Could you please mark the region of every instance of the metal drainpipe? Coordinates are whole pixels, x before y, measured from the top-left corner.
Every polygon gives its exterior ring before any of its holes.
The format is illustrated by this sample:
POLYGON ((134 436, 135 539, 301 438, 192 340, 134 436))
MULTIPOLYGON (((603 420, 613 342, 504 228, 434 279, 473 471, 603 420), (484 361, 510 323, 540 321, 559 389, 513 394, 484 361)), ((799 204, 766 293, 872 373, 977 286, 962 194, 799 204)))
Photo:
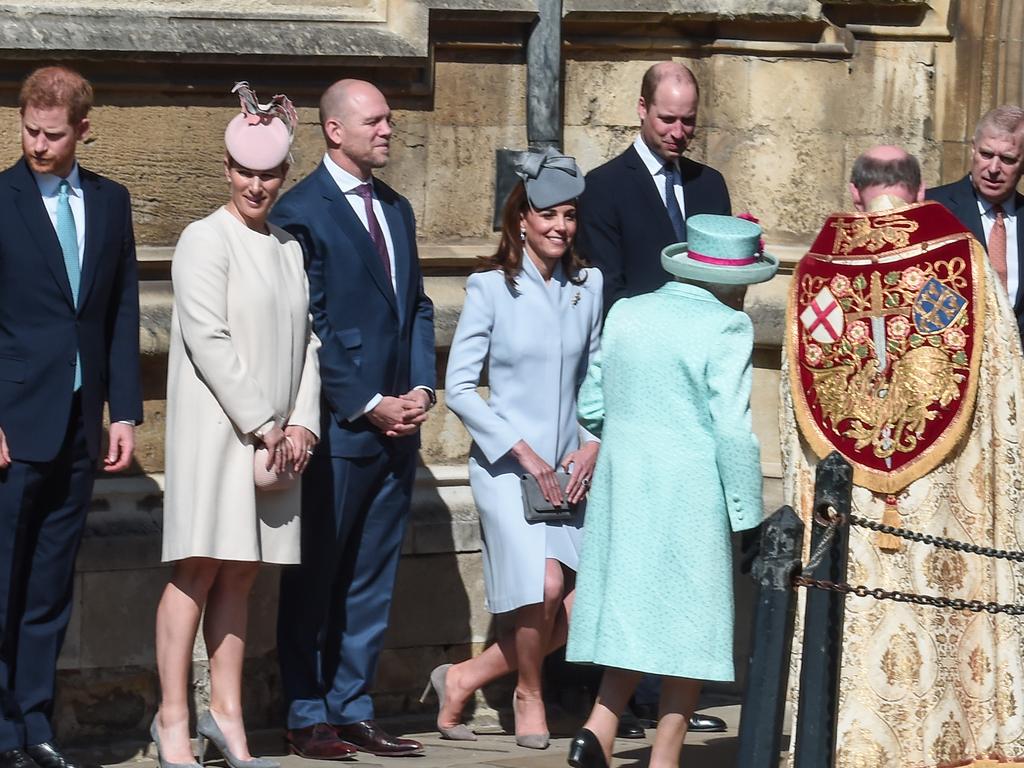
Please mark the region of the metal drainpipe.
MULTIPOLYGON (((561 115, 562 104, 561 91, 561 28, 562 0, 538 0, 538 19, 531 31, 527 44, 527 139, 530 148, 559 147, 561 143, 562 126, 561 115)), ((503 148, 496 151, 494 213, 493 226, 496 231, 501 225, 501 212, 505 199, 518 179, 512 169, 523 150, 503 148)))
POLYGON ((561 139, 561 26, 562 0, 538 0, 539 13, 538 20, 531 32, 527 46, 527 125, 528 141, 531 147, 559 146, 561 139))

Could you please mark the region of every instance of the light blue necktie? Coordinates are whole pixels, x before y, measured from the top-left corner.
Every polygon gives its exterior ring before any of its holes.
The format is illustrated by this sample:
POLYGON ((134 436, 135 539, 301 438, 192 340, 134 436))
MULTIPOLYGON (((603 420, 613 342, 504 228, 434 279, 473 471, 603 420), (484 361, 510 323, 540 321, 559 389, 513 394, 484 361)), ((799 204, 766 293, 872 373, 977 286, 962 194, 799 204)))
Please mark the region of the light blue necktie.
MULTIPOLYGON (((79 262, 78 239, 76 226, 69 200, 70 185, 66 179, 62 179, 59 183, 56 220, 56 232, 62 251, 65 266, 76 309, 78 305, 81 267, 79 262)), ((74 390, 79 391, 82 382, 80 356, 76 350, 76 358, 74 390)))
POLYGON ((678 241, 682 242, 686 240, 686 227, 684 218, 675 193, 675 186, 679 181, 679 174, 674 163, 665 163, 664 169, 666 206, 669 218, 678 241))

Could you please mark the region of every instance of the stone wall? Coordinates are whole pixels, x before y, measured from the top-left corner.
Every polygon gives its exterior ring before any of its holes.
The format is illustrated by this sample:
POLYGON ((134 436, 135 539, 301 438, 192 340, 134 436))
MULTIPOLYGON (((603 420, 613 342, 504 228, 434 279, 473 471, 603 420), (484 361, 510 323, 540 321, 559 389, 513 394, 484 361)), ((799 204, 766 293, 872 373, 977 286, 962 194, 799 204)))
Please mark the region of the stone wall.
MULTIPOLYGON (((163 460, 162 421, 170 302, 169 260, 181 228, 223 203, 222 129, 234 110, 229 90, 235 79, 249 79, 261 96, 286 91, 297 103, 301 120, 289 183, 311 171, 322 153, 314 106, 321 90, 339 76, 362 76, 381 85, 396 111, 391 165, 380 175, 409 197, 416 213, 427 290, 436 303, 440 373, 462 302, 464 280, 476 257, 492 247, 496 149, 527 146, 525 43, 539 4, 530 0, 365 0, 337 3, 277 0, 241 3, 151 0, 128 12, 108 0, 36 1, 0 7, 0 94, 1 164, 18 157, 17 82, 31 67, 57 57, 85 71, 98 88, 92 138, 80 151, 83 163, 126 184, 132 192, 142 271, 143 341, 146 414, 136 464, 128 477, 101 479, 78 566, 75 612, 63 658, 57 718, 63 738, 74 740, 142 736, 156 702, 151 616, 168 571, 158 563, 163 460)), ((620 152, 634 137, 639 77, 652 62, 674 56, 692 65, 702 85, 702 104, 693 156, 722 170, 730 186, 735 210, 755 212, 766 227, 770 248, 791 268, 827 213, 847 206, 846 178, 854 156, 874 142, 899 142, 920 156, 928 184, 953 180, 965 172, 970 133, 979 114, 999 102, 1024 98, 1020 59, 1024 9, 1010 2, 761 0, 693 3, 680 0, 563 0, 563 146, 589 169, 620 152)), ((376 696, 382 715, 422 712, 412 699, 432 665, 477 651, 494 629, 482 606, 479 536, 464 466, 469 437, 442 400, 427 425, 412 517, 376 696)), ((762 443, 766 509, 780 504, 777 404, 779 351, 788 278, 785 274, 747 295, 757 335, 753 413, 762 443)), ((254 595, 246 699, 251 727, 280 723, 273 625, 277 572, 267 568, 254 595)), ((195 652, 197 702, 206 695, 206 655, 200 639, 195 652)), ((493 716, 486 705, 506 702, 500 689, 479 701, 481 721, 493 716)))

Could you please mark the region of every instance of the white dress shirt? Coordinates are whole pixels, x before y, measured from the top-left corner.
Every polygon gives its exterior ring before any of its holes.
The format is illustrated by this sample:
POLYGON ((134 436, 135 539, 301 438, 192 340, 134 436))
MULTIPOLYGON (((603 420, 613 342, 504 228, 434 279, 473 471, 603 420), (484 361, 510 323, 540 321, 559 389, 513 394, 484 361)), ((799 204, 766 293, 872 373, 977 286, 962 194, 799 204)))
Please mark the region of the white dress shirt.
MULTIPOLYGON (((1019 270, 1016 217, 1018 213, 1015 204, 1015 195, 1011 195, 1007 200, 1002 203, 1006 233, 1007 293, 1012 307, 1015 303, 1020 279, 1019 270)), ((995 221, 994 205, 979 196, 977 202, 987 247, 995 221)))
MULTIPOLYGON (((77 161, 66 178, 69 184, 69 202, 75 223, 77 238, 79 265, 81 269, 84 256, 85 232, 85 206, 77 161)), ((50 220, 56 233, 57 211, 59 187, 62 177, 53 174, 32 172, 50 220)))
MULTIPOLYGON (((667 206, 665 191, 665 168, 666 162, 655 154, 646 144, 639 134, 635 140, 633 145, 644 164, 652 176, 663 203, 667 206)), ((684 220, 686 216, 686 211, 681 180, 678 163, 674 162, 677 173, 677 181, 674 186, 676 199, 684 220)))

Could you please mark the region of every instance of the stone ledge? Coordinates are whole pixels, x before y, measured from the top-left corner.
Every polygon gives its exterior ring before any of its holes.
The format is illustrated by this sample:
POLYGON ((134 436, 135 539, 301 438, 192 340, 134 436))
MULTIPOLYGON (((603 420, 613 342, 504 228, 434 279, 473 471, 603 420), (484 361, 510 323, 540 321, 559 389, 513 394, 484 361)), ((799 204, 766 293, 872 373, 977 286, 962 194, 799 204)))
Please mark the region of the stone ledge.
POLYGON ((739 18, 764 20, 768 19, 788 21, 818 21, 821 17, 821 3, 816 0, 563 0, 563 15, 569 20, 575 16, 586 17, 602 14, 628 17, 638 20, 663 20, 666 16, 675 19, 728 19, 739 18))

